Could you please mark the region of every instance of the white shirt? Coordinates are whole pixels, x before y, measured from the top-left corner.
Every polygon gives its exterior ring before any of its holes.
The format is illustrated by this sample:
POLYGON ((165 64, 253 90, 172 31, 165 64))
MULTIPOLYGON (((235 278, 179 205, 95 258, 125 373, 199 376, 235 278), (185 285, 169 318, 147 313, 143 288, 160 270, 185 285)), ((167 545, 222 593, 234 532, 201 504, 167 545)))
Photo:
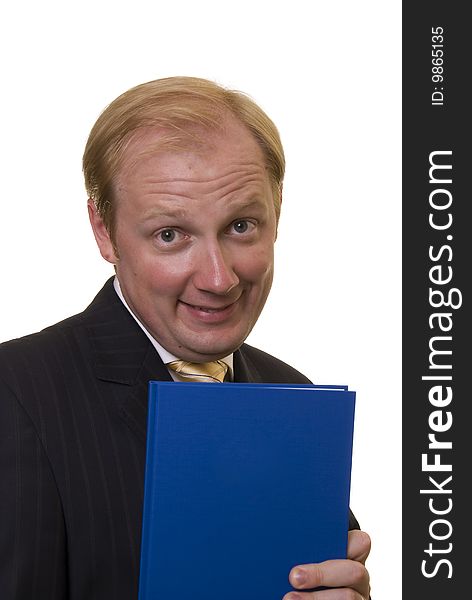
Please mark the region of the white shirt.
MULTIPOLYGON (((147 336, 158 353, 164 364, 166 364, 175 360, 179 360, 180 359, 167 351, 149 332, 146 328, 131 310, 124 297, 117 277, 115 276, 113 284, 116 292, 121 301, 147 336)), ((224 362, 228 365, 231 378, 233 377, 233 354, 231 354, 221 359, 224 362)), ((175 373, 170 368, 168 370, 173 380, 176 381, 175 373)))

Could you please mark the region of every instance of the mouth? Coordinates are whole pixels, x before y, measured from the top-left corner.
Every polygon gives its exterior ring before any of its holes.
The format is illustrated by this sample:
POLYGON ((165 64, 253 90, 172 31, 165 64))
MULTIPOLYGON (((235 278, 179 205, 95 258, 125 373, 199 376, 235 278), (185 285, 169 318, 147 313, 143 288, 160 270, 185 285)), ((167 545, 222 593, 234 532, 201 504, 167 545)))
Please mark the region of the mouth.
POLYGON ((237 305, 237 300, 229 304, 225 304, 224 306, 217 307, 201 305, 195 305, 179 300, 180 304, 183 308, 192 318, 207 322, 220 322, 225 320, 231 316, 237 305))
POLYGON ((196 310, 205 312, 210 313, 217 313, 225 310, 229 305, 224 307, 214 308, 207 307, 194 305, 187 305, 196 310))
POLYGON ((196 305, 185 302, 181 300, 179 302, 187 307, 191 309, 208 313, 217 313, 222 312, 226 310, 231 307, 234 303, 227 304, 223 306, 219 307, 213 307, 200 305, 196 305))

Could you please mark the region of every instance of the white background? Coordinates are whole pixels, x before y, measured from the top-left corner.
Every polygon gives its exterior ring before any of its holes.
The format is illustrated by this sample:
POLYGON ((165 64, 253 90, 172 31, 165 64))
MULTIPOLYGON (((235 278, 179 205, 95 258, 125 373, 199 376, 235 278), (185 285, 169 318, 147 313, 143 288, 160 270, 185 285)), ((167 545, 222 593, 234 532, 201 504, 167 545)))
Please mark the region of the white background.
POLYGON ((276 277, 269 302, 248 341, 295 366, 317 383, 346 384, 357 393, 351 507, 374 543, 369 561, 373 600, 398 600, 401 593, 401 355, 400 351, 401 303, 401 159, 400 2, 350 1, 329 2, 246 0, 230 3, 213 0, 162 2, 102 0, 69 2, 29 0, 1 8, 2 93, 0 241, 1 279, 0 341, 32 332, 84 309, 112 271, 99 255, 87 221, 86 200, 81 171, 81 157, 88 132, 101 111, 114 97, 136 84, 163 76, 186 75, 205 77, 250 94, 278 124, 286 152, 287 170, 276 255, 276 277))

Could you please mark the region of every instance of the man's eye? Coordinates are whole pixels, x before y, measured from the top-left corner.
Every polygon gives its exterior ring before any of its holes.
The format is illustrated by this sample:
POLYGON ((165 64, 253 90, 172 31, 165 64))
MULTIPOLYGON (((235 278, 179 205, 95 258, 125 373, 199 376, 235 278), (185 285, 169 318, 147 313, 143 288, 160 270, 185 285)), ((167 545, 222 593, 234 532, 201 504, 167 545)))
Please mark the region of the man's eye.
POLYGON ((182 244, 188 239, 188 235, 184 232, 177 228, 170 227, 166 228, 163 228, 155 232, 153 235, 154 244, 162 250, 170 249, 175 249, 180 248, 182 244))
POLYGON ((172 229, 166 229, 160 232, 159 231, 158 238, 162 241, 168 243, 174 241, 176 238, 176 231, 172 229))
POLYGON ((238 220, 233 222, 232 225, 232 229, 237 233, 242 234, 247 232, 252 224, 246 220, 242 219, 243 220, 238 220))

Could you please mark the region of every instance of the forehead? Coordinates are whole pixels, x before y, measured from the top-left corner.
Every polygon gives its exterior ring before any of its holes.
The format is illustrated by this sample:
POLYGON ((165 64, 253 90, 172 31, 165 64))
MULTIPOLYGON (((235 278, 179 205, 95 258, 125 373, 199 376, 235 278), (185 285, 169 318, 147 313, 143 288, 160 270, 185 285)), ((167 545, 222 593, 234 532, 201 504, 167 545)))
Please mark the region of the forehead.
POLYGON ((178 163, 187 162, 190 168, 198 168, 198 164, 203 164, 206 171, 211 164, 217 168, 225 165, 250 164, 266 172, 266 162, 264 154, 256 140, 248 128, 232 116, 227 116, 217 128, 211 129, 198 126, 190 126, 183 129, 156 127, 143 128, 133 134, 127 144, 122 156, 117 175, 117 179, 123 181, 152 160, 154 167, 161 164, 163 169, 167 166, 178 163))

